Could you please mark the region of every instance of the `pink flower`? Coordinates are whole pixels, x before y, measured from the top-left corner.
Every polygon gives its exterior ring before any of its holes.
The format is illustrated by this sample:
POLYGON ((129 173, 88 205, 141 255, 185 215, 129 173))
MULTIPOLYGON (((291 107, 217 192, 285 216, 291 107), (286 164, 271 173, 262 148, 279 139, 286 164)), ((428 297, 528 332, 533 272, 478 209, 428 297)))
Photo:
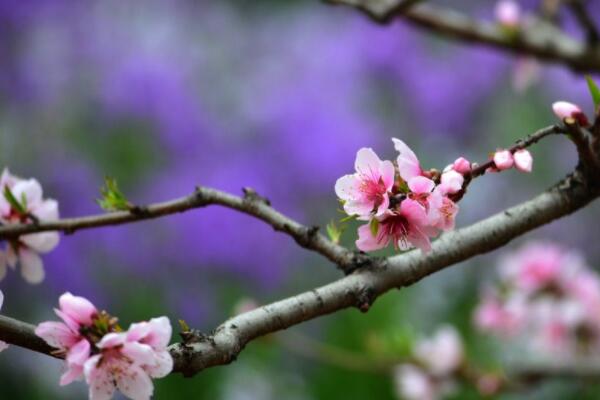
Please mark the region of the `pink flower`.
POLYGON ((96 345, 100 352, 85 361, 84 370, 86 381, 90 387, 89 395, 91 400, 106 400, 112 398, 115 388, 131 399, 150 399, 153 393, 153 386, 151 378, 158 378, 166 376, 172 370, 173 361, 167 349, 171 336, 171 326, 169 321, 165 316, 148 321, 132 325, 127 332, 106 334, 96 345))
POLYGON ((447 189, 442 186, 444 185, 439 185, 434 191, 433 195, 431 196, 430 205, 431 209, 436 211, 429 213, 436 219, 432 221, 432 225, 436 228, 446 231, 454 229, 455 225, 455 217, 459 210, 459 206, 445 195, 447 189))
POLYGON ((379 217, 389 207, 389 194, 394 184, 394 178, 395 172, 393 164, 389 161, 381 161, 372 149, 368 148, 363 148, 358 151, 355 164, 356 173, 351 175, 346 175, 338 179, 335 186, 335 191, 338 197, 344 201, 344 209, 348 215, 357 215, 359 219, 367 220, 374 214, 379 217))
MULTIPOLYGON (((32 223, 32 216, 42 221, 51 221, 59 218, 58 203, 51 199, 43 199, 42 187, 37 180, 33 179, 24 180, 11 175, 6 168, 0 177, 0 224, 7 224, 32 223), (8 188, 25 212, 14 208, 6 197, 4 191, 8 188)), ((21 268, 21 272, 25 280, 33 284, 40 283, 44 278, 43 262, 39 254, 44 254, 54 249, 58 244, 60 238, 58 232, 45 232, 41 233, 23 235, 16 241, 9 244, 5 257, 0 257, 0 280, 6 273, 7 266, 15 268, 18 262, 21 268)))
POLYGON ((452 165, 452 169, 453 169, 457 172, 464 175, 465 174, 471 171, 471 163, 466 159, 462 157, 457 158, 452 165))
POLYGON ((434 236, 438 233, 428 225, 429 219, 425 207, 415 200, 407 198, 402 201, 397 211, 388 211, 379 219, 377 235, 374 236, 369 223, 358 228, 358 239, 356 243, 357 248, 362 251, 374 251, 386 247, 391 241, 395 247, 402 250, 406 250, 414 246, 419 248, 425 252, 429 251, 431 248, 429 236, 434 236))
POLYGON ((462 341, 459 334, 454 327, 447 325, 442 327, 430 338, 423 339, 417 343, 414 349, 414 354, 417 360, 421 362, 432 375, 436 376, 445 376, 450 374, 459 368, 463 361, 464 355, 462 341))
POLYGON ((91 354, 91 346, 89 340, 82 335, 82 329, 89 328, 92 326, 94 317, 99 313, 93 304, 83 297, 74 296, 68 292, 60 296, 59 301, 59 309, 55 309, 55 312, 64 322, 56 322, 52 321, 40 323, 36 328, 35 333, 53 347, 64 353, 66 362, 66 372, 61 376, 60 385, 66 385, 82 376, 84 363, 88 360, 91 354))
POLYGON ((525 306, 520 300, 512 301, 508 306, 503 304, 497 299, 495 295, 489 293, 485 295, 484 299, 478 306, 475 311, 474 318, 474 322, 478 329, 487 332, 492 332, 505 337, 513 336, 517 334, 522 326, 523 322, 523 317, 525 306))
POLYGON ((576 120, 581 126, 589 126, 589 122, 586 115, 583 112, 580 107, 572 103, 564 101, 561 101, 553 103, 552 107, 555 114, 560 120, 564 120, 567 118, 572 118, 576 120))
POLYGON ((61 376, 60 385, 66 385, 83 376, 90 387, 89 392, 90 400, 111 399, 115 389, 119 389, 124 395, 134 399, 149 399, 153 392, 152 378, 163 377, 172 371, 173 361, 167 348, 172 334, 172 329, 169 321, 166 317, 154 318, 149 321, 132 324, 127 332, 120 332, 116 319, 104 312, 100 312, 86 299, 66 293, 59 298, 59 309, 55 311, 64 322, 43 322, 36 328, 35 333, 56 349, 58 354, 65 356, 66 372, 61 376))
POLYGON ((429 376, 421 369, 411 364, 404 364, 395 368, 394 373, 396 391, 400 397, 400 398, 408 400, 435 400, 441 398, 440 394, 433 379, 429 376))
POLYGON ((499 150, 494 154, 493 159, 496 169, 500 170, 500 171, 504 170, 509 169, 513 166, 514 162, 513 155, 509 150, 499 150))
POLYGON ((525 149, 521 149, 516 151, 513 155, 514 160, 514 164, 517 169, 522 172, 526 172, 528 173, 532 171, 533 159, 529 151, 525 149))
POLYGON ((520 7, 518 3, 512 0, 501 0, 496 3, 495 12, 496 20, 502 25, 508 27, 513 28, 517 27, 520 23, 521 19, 521 11, 520 7))

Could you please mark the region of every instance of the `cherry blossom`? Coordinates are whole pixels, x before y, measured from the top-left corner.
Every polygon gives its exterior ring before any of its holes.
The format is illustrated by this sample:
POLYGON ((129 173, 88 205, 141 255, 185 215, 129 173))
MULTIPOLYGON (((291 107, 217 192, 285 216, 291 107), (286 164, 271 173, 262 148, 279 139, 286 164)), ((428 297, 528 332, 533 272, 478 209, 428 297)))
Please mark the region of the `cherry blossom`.
POLYGON ((346 175, 338 179, 335 186, 335 191, 338 197, 344 201, 344 210, 350 215, 357 215, 359 219, 368 220, 372 215, 379 216, 383 214, 389 205, 389 193, 394 183, 394 165, 389 161, 381 161, 372 149, 367 148, 363 148, 358 151, 355 163, 356 174, 346 175))
MULTIPOLYGON (((36 220, 43 221, 51 221, 59 218, 58 203, 52 199, 44 199, 42 187, 36 179, 22 179, 12 175, 6 168, 0 177, 0 224, 10 225, 24 223, 31 223, 36 220), (11 193, 13 198, 11 203, 9 197, 11 193)), ((21 273, 25 280, 33 284, 43 281, 45 274, 40 254, 46 253, 54 249, 58 244, 60 237, 57 232, 43 232, 32 234, 22 235, 18 239, 10 241, 4 256, 0 256, 0 279, 5 276, 7 267, 15 268, 18 263, 20 265, 21 273)))
POLYGON ((414 348, 414 352, 416 359, 426 366, 427 370, 437 376, 444 376, 459 368, 464 358, 464 354, 462 342, 459 334, 453 326, 445 325, 440 328, 432 337, 423 339, 418 342, 414 348))
POLYGON ((56 354, 64 356, 66 369, 59 382, 62 386, 84 377, 89 386, 89 399, 94 400, 111 399, 116 389, 131 399, 149 399, 153 392, 152 378, 165 377, 173 369, 173 360, 167 349, 173 330, 167 317, 161 317, 133 324, 124 333, 117 324, 117 319, 103 311, 99 312, 94 305, 84 298, 65 293, 59 298, 59 309, 54 311, 64 322, 44 322, 38 325, 35 332, 51 346, 56 348, 56 354))

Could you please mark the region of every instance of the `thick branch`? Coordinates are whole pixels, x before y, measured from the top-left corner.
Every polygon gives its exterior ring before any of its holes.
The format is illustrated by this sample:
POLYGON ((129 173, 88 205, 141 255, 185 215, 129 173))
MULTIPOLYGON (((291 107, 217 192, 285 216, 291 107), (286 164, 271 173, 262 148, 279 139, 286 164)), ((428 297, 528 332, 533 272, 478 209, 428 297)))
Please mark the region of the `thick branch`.
POLYGON ((0 226, 0 240, 14 238, 24 234, 46 231, 61 231, 68 234, 80 230, 128 223, 165 216, 211 205, 219 205, 236 210, 255 217, 269 224, 277 231, 283 232, 291 236, 301 246, 321 254, 344 270, 349 271, 359 263, 361 257, 340 245, 334 243, 318 232, 318 227, 306 227, 272 208, 267 200, 259 196, 251 189, 244 189, 245 196, 243 198, 213 189, 202 187, 198 187, 192 195, 170 201, 143 206, 133 207, 131 211, 121 211, 89 216, 28 224, 0 226))
POLYGON ((324 0, 329 3, 346 5, 355 7, 365 12, 376 21, 386 23, 397 17, 405 18, 409 22, 417 26, 435 33, 462 41, 482 44, 513 53, 535 57, 541 60, 564 64, 577 71, 600 71, 600 51, 576 40, 568 36, 555 27, 541 20, 523 28, 516 36, 506 34, 495 24, 487 22, 480 22, 458 12, 445 9, 441 7, 424 4, 419 5, 401 13, 395 12, 400 0, 324 0))
POLYGON ((170 346, 175 360, 175 370, 189 376, 211 366, 227 364, 233 361, 248 342, 258 337, 281 330, 308 320, 346 308, 353 307, 366 311, 378 296, 392 289, 410 285, 428 275, 456 263, 501 247, 514 238, 549 222, 569 214, 585 205, 598 196, 598 188, 587 185, 583 178, 577 174, 567 178, 551 189, 528 201, 466 228, 446 234, 433 243, 433 250, 425 255, 416 250, 389 258, 379 264, 375 269, 361 270, 333 283, 234 317, 222 324, 209 336, 196 335, 195 340, 170 346))

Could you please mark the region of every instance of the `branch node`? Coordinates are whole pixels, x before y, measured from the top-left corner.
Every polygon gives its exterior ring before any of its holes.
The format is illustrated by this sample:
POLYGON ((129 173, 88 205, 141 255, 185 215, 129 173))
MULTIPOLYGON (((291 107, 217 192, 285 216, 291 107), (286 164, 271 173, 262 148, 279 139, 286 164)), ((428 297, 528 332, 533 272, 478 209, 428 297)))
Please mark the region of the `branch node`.
POLYGON ((249 187, 243 187, 242 189, 244 196, 244 200, 250 201, 251 202, 255 202, 262 203, 268 206, 271 206, 271 203, 269 199, 260 195, 253 189, 249 187))

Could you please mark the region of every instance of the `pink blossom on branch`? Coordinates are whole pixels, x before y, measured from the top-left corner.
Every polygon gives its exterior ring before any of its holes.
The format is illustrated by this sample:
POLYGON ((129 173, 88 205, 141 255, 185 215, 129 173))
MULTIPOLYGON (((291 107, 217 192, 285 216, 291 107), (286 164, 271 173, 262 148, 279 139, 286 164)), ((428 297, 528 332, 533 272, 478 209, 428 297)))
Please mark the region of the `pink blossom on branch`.
POLYGON ((56 312, 63 322, 50 321, 39 324, 35 332, 51 346, 57 349, 57 353, 65 357, 66 370, 59 383, 63 386, 84 377, 90 388, 89 395, 91 400, 111 399, 117 388, 126 396, 133 399, 150 399, 153 392, 152 378, 159 378, 169 374, 173 367, 173 360, 167 349, 172 333, 170 322, 166 317, 154 318, 149 321, 132 324, 127 332, 122 332, 117 323, 117 319, 104 312, 100 312, 86 299, 66 293, 59 298, 59 308, 56 312))
POLYGON ((532 171, 533 161, 531 154, 528 150, 524 149, 516 150, 513 156, 515 166, 519 171, 528 173, 532 171))
POLYGON ((365 220, 370 218, 372 215, 379 216, 389 207, 389 194, 394 183, 394 165, 389 161, 381 161, 372 149, 368 148, 363 148, 358 151, 355 163, 356 174, 346 175, 338 179, 335 186, 335 191, 338 197, 344 201, 344 210, 349 215, 357 215, 359 219, 365 220))
POLYGON ((516 1, 512 0, 501 0, 496 3, 495 10, 495 16, 497 21, 503 26, 511 28, 516 28, 521 22, 521 9, 519 5, 516 1))
MULTIPOLYGON (((5 169, 0 177, 0 224, 9 225, 23 223, 32 223, 36 219, 42 221, 51 221, 59 218, 58 203, 52 199, 44 199, 42 187, 36 179, 22 179, 12 175, 5 169), (13 198, 12 203, 5 191, 9 191, 13 198), (16 200, 18 207, 14 204, 16 200)), ((0 279, 5 276, 7 267, 15 268, 18 263, 21 269, 21 273, 25 280, 33 284, 39 283, 44 279, 45 273, 40 255, 53 250, 58 244, 60 237, 57 232, 44 232, 24 235, 15 240, 9 242, 5 255, 0 257, 0 279)))
POLYGON ((493 159, 496 169, 500 171, 512 168, 514 161, 512 153, 508 150, 499 150, 494 153, 493 159))

